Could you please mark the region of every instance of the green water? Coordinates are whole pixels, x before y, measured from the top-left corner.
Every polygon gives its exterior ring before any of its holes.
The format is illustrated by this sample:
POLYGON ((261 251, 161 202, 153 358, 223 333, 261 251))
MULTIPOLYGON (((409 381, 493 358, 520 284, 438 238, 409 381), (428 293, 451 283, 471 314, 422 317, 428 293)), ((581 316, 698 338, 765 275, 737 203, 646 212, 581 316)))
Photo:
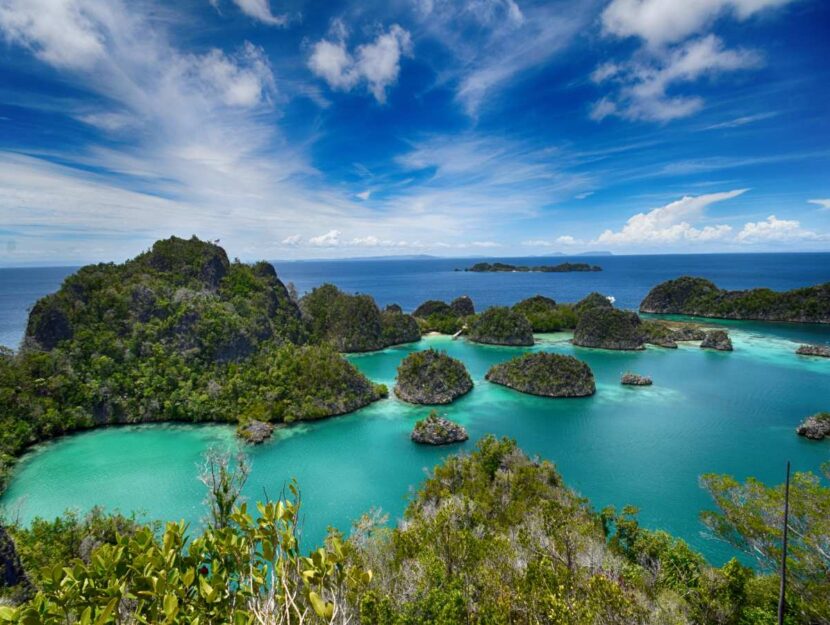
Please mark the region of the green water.
MULTIPOLYGON (((253 472, 245 492, 250 500, 277 496, 286 481, 295 476, 302 489, 305 514, 304 535, 308 545, 320 540, 329 524, 347 531, 352 520, 373 507, 380 507, 394 519, 403 511, 409 492, 423 480, 426 471, 448 453, 472 448, 475 440, 487 433, 514 437, 526 451, 555 461, 568 484, 589 498, 595 507, 638 505, 644 525, 663 528, 689 541, 716 563, 733 555, 728 548, 705 537, 697 516, 710 502, 697 480, 704 472, 725 472, 741 478, 754 475, 769 483, 782 481, 786 459, 792 460, 794 470, 815 470, 830 457, 830 442, 810 442, 794 434, 795 425, 808 414, 830 408, 830 361, 795 356, 796 341, 828 341, 827 329, 730 323, 735 353, 713 353, 688 344, 675 351, 655 348, 629 353, 573 348, 567 334, 542 335, 534 349, 573 354, 589 363, 597 379, 597 395, 584 399, 547 399, 528 396, 484 381, 486 369, 526 349, 483 346, 432 336, 416 344, 349 358, 373 380, 393 386, 396 366, 407 353, 433 346, 464 360, 475 382, 474 391, 442 411, 467 427, 472 440, 450 448, 428 448, 412 444, 408 437, 414 422, 428 412, 390 398, 347 416, 285 429, 270 443, 250 450, 253 472), (622 388, 618 377, 627 369, 654 377, 654 387, 622 388)), ((7 513, 27 521, 37 515, 51 517, 68 507, 87 509, 96 504, 123 511, 142 510, 148 518, 201 520, 203 489, 196 479, 198 456, 210 445, 235 446, 232 429, 221 426, 138 426, 89 432, 41 446, 22 460, 2 503, 7 513)))

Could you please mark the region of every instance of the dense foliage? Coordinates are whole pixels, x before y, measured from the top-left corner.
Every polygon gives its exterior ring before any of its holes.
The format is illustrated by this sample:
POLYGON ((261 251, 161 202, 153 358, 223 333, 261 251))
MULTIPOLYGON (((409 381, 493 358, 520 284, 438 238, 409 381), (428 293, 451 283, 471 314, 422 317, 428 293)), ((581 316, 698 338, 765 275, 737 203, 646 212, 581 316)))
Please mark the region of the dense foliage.
POLYGON ((420 332, 414 319, 394 308, 381 312, 370 295, 350 295, 342 292, 334 285, 326 284, 312 290, 301 299, 300 306, 311 327, 312 336, 315 340, 331 342, 340 352, 358 352, 373 351, 397 344, 420 340, 420 332))
POLYGON ((271 265, 230 263, 221 247, 200 241, 173 238, 158 242, 149 251, 121 265, 105 264, 84 267, 66 280, 58 292, 39 301, 32 310, 24 342, 18 354, 3 349, 0 358, 0 488, 15 457, 31 444, 74 430, 108 424, 160 421, 235 421, 249 419, 292 421, 340 414, 364 405, 385 394, 326 344, 307 344, 309 333, 297 307, 271 265))
POLYGON ((454 334, 463 327, 468 316, 474 314, 474 308, 469 298, 458 298, 449 304, 440 300, 429 300, 424 302, 415 309, 413 315, 417 320, 422 332, 438 332, 442 334, 454 334), (472 313, 464 312, 469 309, 473 309, 472 313))
POLYGON ((463 363, 442 352, 432 349, 410 353, 397 368, 397 378, 394 392, 401 400, 416 404, 447 404, 470 391, 473 386, 472 380, 463 363))
POLYGON ((593 373, 587 364, 571 356, 542 352, 514 357, 509 361, 492 366, 485 376, 488 381, 503 385, 525 393, 549 397, 580 397, 594 395, 596 388, 593 373))
POLYGON ((783 292, 762 288, 743 291, 729 291, 720 289, 707 279, 685 276, 662 283, 651 290, 640 305, 641 312, 712 317, 717 318, 830 323, 830 283, 783 292))
POLYGON ((640 327, 641 323, 639 316, 635 313, 612 308, 596 307, 587 310, 581 314, 574 333, 573 344, 586 347, 620 350, 634 350, 643 349, 644 336, 640 327))
POLYGON ((527 346, 533 345, 533 330, 527 317, 506 307, 492 307, 474 319, 470 325, 468 336, 470 340, 480 343, 500 345, 527 346))
POLYGON ((588 310, 595 308, 613 308, 613 304, 608 297, 597 292, 592 292, 582 299, 573 306, 577 314, 581 315, 588 310))
POLYGON ((558 304, 552 299, 541 295, 537 295, 521 301, 513 306, 512 310, 525 316, 531 324, 533 332, 554 332, 575 328, 578 317, 573 307, 569 305, 558 304))
MULTIPOLYGON (((333 529, 325 545, 303 557, 299 544, 300 497, 294 485, 277 501, 257 505, 255 517, 239 499, 241 482, 227 463, 212 467, 208 480, 210 514, 203 534, 190 536, 183 524, 169 524, 162 535, 122 517, 107 518, 96 513, 82 520, 74 516, 12 529, 24 563, 39 593, 20 607, 0 607, 0 622, 30 625, 68 623, 234 623, 359 623, 363 625, 434 625, 522 623, 537 625, 770 625, 775 624, 778 584, 774 572, 780 553, 782 487, 766 487, 751 480, 743 485, 726 476, 705 476, 704 483, 719 508, 703 517, 715 536, 727 540, 759 560, 759 574, 734 559, 715 569, 685 543, 661 531, 650 531, 638 525, 635 509, 592 511, 586 501, 567 488, 552 464, 527 457, 512 441, 486 437, 471 455, 452 456, 436 467, 409 504, 400 525, 390 529, 376 513, 360 518, 347 542, 333 529)), ((785 621, 789 625, 827 625, 830 621, 827 545, 830 537, 830 490, 811 474, 795 474, 791 487, 791 559, 785 621)))

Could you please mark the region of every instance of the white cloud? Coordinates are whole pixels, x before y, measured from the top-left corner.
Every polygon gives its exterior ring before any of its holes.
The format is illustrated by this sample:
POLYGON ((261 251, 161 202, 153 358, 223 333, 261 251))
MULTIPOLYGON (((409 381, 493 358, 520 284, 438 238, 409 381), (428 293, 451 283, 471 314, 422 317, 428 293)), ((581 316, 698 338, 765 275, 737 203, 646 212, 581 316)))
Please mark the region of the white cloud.
POLYGON ((268 0, 232 0, 243 13, 266 24, 281 26, 287 23, 287 16, 283 15, 274 15, 270 8, 268 0))
POLYGON ((474 241, 470 243, 470 247, 485 248, 492 248, 501 247, 501 244, 493 241, 474 241))
POLYGON ((596 243, 621 245, 644 244, 668 244, 682 241, 709 242, 726 238, 733 229, 727 225, 717 225, 700 228, 692 225, 703 218, 706 207, 714 203, 730 199, 743 194, 747 189, 740 189, 727 192, 715 193, 697 196, 686 196, 681 199, 645 213, 639 213, 629 218, 620 231, 605 230, 597 239, 596 243))
POLYGON ((375 236, 370 235, 363 237, 357 237, 351 240, 351 245, 355 246, 370 247, 376 247, 384 243, 387 247, 395 244, 390 241, 385 241, 383 242, 375 236))
POLYGON ((767 219, 763 221, 746 223, 735 239, 740 243, 753 243, 786 242, 801 240, 822 240, 826 238, 812 231, 802 228, 800 222, 796 220, 782 220, 771 214, 767 219))
POLYGON ((292 247, 298 246, 301 242, 302 238, 299 234, 294 234, 296 235, 291 235, 286 237, 281 241, 282 245, 292 247))
POLYGON ((342 22, 335 22, 335 40, 322 39, 313 46, 308 65, 312 72, 322 78, 334 89, 348 91, 363 82, 378 102, 383 103, 386 99, 386 89, 397 82, 402 57, 412 55, 412 45, 410 33, 395 23, 387 31, 379 33, 373 42, 358 46, 353 55, 348 51, 342 22))
POLYGON ((339 245, 341 232, 335 229, 333 229, 324 234, 309 238, 309 243, 314 246, 323 247, 334 247, 339 245))
POLYGON ((576 200, 581 200, 586 199, 595 193, 593 191, 589 191, 587 192, 580 193, 574 196, 576 200))
POLYGON ((371 190, 366 190, 356 194, 356 196, 360 199, 364 201, 368 200, 371 196, 372 192, 371 190))
POLYGON ((821 208, 818 210, 830 210, 830 198, 825 199, 811 199, 807 202, 818 206, 821 208))
POLYGON ((621 37, 635 36, 645 40, 651 47, 674 43, 698 34, 716 19, 724 15, 729 15, 741 21, 745 20, 764 10, 787 5, 795 0, 691 0, 683 2, 676 0, 613 0, 603 12, 601 17, 604 33, 621 37))
POLYGON ((100 2, 81 3, 76 0, 5 0, 0 6, 0 28, 9 41, 29 48, 39 59, 54 66, 76 69, 88 69, 105 56, 105 33, 98 18, 103 7, 100 2))
POLYGON ((618 66, 613 82, 618 85, 618 91, 615 98, 605 97, 595 103, 590 113, 591 118, 598 121, 610 115, 617 115, 629 119, 638 119, 664 122, 692 115, 703 107, 703 98, 689 95, 673 96, 668 93, 670 88, 722 73, 759 67, 762 63, 762 58, 756 51, 741 49, 726 49, 720 39, 712 34, 687 42, 668 51, 618 66))
POLYGON ((553 240, 535 239, 523 241, 521 244, 524 246, 533 247, 566 247, 576 245, 583 245, 585 242, 570 235, 562 235, 553 240))

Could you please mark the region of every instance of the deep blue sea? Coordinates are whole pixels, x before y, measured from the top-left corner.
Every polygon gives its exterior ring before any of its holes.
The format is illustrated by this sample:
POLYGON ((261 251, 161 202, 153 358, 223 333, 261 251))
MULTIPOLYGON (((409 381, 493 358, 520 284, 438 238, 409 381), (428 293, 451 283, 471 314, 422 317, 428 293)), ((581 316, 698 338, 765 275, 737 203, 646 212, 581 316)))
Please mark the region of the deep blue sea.
MULTIPOLYGON (((779 291, 830 281, 830 253, 805 253, 801 254, 735 254, 517 258, 497 259, 503 262, 533 265, 585 262, 600 265, 604 271, 587 273, 477 273, 457 271, 480 261, 493 261, 492 257, 461 259, 298 261, 273 261, 279 275, 285 283, 293 282, 300 294, 329 281, 345 291, 371 294, 380 306, 396 302, 409 312, 426 299, 451 299, 464 294, 471 296, 479 310, 495 305, 509 305, 532 295, 539 293, 563 302, 576 301, 594 290, 615 297, 617 307, 635 309, 651 287, 665 280, 684 275, 700 276, 710 279, 723 289, 743 289, 765 286, 779 291)), ((0 344, 16 348, 24 332, 28 310, 38 298, 57 289, 64 278, 76 269, 72 267, 47 268, 0 268, 0 344)))

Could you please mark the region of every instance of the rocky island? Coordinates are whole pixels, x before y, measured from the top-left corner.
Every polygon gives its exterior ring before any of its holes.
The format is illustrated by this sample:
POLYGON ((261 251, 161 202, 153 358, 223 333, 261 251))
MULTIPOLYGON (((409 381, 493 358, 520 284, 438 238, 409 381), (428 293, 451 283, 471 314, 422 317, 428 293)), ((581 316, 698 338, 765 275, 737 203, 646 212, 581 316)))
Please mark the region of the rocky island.
POLYGON ((621 380, 621 385, 644 386, 648 386, 654 384, 650 377, 628 372, 627 372, 622 375, 621 380))
POLYGON ((471 377, 462 362, 434 349, 410 353, 397 368, 397 380, 394 389, 396 396, 407 402, 417 404, 448 404, 472 390, 473 385, 471 377))
POLYGON ((830 345, 821 345, 803 344, 798 347, 795 354, 806 356, 812 356, 817 357, 830 358, 830 345))
POLYGON ((809 417, 797 427, 796 431, 798 435, 803 436, 812 440, 821 440, 826 437, 830 437, 830 412, 820 412, 809 417))
POLYGON ((722 330, 711 330, 706 332, 700 346, 703 349, 710 349, 720 351, 733 351, 733 345, 726 331, 722 330))
POLYGON ((635 313, 611 308, 597 307, 588 310, 581 315, 574 332, 573 344, 583 347, 598 348, 614 350, 644 350, 644 337, 639 316, 635 313))
POLYGON ((830 283, 783 292, 762 288, 740 291, 720 290, 714 283, 703 278, 685 276, 659 284, 652 289, 640 305, 640 313, 671 314, 742 320, 782 321, 816 323, 830 323, 830 283))
MULTIPOLYGON (((58 291, 37 301, 31 312, 20 351, 0 354, 0 395, 4 398, 0 429, 8 434, 0 439, 0 487, 15 457, 32 444, 72 431, 112 424, 172 421, 247 423, 255 421, 271 424, 323 418, 353 411, 387 395, 385 386, 373 384, 331 346, 321 324, 306 318, 270 264, 230 262, 224 249, 209 242, 174 237, 156 242, 150 250, 122 264, 105 263, 83 267, 66 279, 58 291)), ((372 332, 383 332, 373 303, 361 298, 353 308, 373 322, 372 332)))
POLYGON ((494 345, 517 346, 531 346, 534 342, 532 326, 526 317, 506 307, 493 307, 484 312, 472 321, 467 337, 474 342, 494 345))
POLYGON ((255 445, 263 443, 271 437, 275 428, 273 424, 252 419, 245 423, 241 423, 237 428, 237 435, 244 441, 255 445))
POLYGON ((540 272, 547 273, 570 272, 595 272, 602 271, 602 268, 596 265, 591 265, 587 263, 570 263, 568 262, 555 265, 545 265, 535 266, 515 265, 499 262, 490 263, 484 262, 479 262, 464 270, 471 272, 540 272))
POLYGON ((593 373, 587 364, 571 356, 541 352, 522 355, 504 363, 497 364, 490 368, 485 377, 488 381, 505 386, 524 393, 547 397, 583 397, 593 395, 596 389, 593 373))
POLYGON ((436 446, 456 443, 468 440, 468 434, 464 427, 445 418, 440 416, 434 409, 426 418, 417 422, 411 434, 411 440, 417 443, 436 446))

